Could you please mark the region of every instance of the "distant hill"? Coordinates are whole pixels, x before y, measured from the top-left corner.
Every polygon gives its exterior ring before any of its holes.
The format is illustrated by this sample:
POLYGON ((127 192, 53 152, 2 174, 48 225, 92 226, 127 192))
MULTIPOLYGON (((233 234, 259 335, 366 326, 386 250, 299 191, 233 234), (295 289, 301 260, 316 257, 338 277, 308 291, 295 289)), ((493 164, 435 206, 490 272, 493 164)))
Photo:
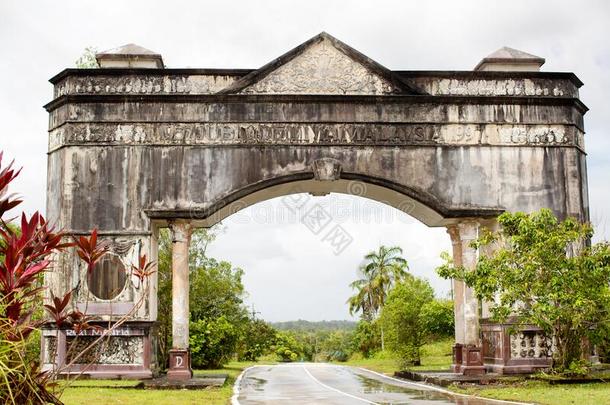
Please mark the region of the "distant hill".
POLYGON ((324 331, 347 330, 352 330, 356 328, 357 322, 353 321, 343 320, 319 321, 314 322, 303 320, 297 320, 293 321, 275 322, 270 323, 273 327, 279 330, 304 331, 324 331))

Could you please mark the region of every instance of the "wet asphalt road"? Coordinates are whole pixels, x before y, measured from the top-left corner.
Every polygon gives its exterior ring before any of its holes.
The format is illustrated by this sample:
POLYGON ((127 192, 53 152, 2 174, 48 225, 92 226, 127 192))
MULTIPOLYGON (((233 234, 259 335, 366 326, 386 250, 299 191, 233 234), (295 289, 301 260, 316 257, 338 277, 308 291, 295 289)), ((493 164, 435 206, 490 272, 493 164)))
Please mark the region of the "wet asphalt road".
POLYGON ((508 402, 492 401, 453 395, 439 391, 425 385, 392 379, 358 368, 315 363, 301 363, 271 366, 258 366, 246 370, 238 384, 236 394, 233 401, 233 405, 288 404, 292 405, 319 404, 347 405, 380 404, 445 405, 453 404, 468 405, 477 405, 508 404, 508 402))

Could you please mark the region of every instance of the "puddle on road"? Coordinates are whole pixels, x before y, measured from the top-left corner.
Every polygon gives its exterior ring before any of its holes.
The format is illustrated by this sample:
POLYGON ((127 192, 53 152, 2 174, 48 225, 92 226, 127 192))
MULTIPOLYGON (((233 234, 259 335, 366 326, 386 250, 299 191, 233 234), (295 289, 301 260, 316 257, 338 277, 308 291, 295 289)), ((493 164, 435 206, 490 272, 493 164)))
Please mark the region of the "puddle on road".
POLYGON ((419 401, 416 403, 422 403, 421 400, 427 403, 440 405, 445 404, 462 404, 481 405, 490 404, 487 401, 476 398, 468 398, 456 397, 431 390, 414 389, 396 385, 389 384, 375 379, 369 378, 360 374, 356 374, 363 389, 362 394, 405 394, 409 396, 409 400, 391 401, 387 402, 376 400, 374 401, 381 405, 395 405, 412 404, 412 401, 419 401))
POLYGON ((245 380, 246 386, 251 386, 255 391, 259 391, 260 392, 264 391, 264 386, 267 382, 267 380, 261 378, 255 377, 249 377, 245 380))

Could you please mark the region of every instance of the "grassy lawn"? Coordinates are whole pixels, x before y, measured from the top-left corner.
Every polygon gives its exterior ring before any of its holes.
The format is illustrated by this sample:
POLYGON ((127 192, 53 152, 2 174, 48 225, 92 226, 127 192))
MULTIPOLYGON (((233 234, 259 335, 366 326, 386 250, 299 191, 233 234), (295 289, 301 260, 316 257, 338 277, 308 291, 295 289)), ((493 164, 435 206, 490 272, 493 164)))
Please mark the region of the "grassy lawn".
MULTIPOLYGON (((421 365, 410 367, 411 370, 448 370, 452 361, 452 350, 453 340, 444 340, 424 345, 422 351, 421 365)), ((345 363, 336 363, 366 368, 382 373, 391 374, 400 369, 398 362, 392 354, 381 352, 371 358, 354 358, 345 363)))
POLYGON ((226 405, 233 394, 233 383, 241 371, 255 363, 241 362, 232 362, 220 370, 196 370, 195 374, 203 374, 224 373, 230 375, 225 384, 222 388, 211 388, 203 390, 147 390, 128 388, 136 385, 139 381, 119 380, 85 380, 77 381, 64 391, 61 400, 67 405, 88 405, 92 404, 101 405, 135 404, 176 405, 191 404, 226 405), (108 388, 110 386, 117 388, 108 388))
POLYGON ((539 381, 527 381, 514 386, 496 387, 473 387, 463 388, 452 386, 451 389, 457 392, 490 398, 508 400, 520 401, 539 404, 552 405, 570 405, 574 404, 583 405, 606 405, 610 404, 610 383, 604 383, 578 384, 564 385, 549 385, 548 383, 539 381))

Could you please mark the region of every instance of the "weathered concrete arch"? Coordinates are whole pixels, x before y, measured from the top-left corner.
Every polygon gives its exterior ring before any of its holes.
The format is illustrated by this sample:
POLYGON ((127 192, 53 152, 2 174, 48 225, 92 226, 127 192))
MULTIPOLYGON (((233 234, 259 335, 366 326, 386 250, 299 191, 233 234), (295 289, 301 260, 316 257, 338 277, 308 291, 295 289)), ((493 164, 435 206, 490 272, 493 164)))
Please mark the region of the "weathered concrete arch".
POLYGON ((194 204, 188 207, 171 209, 163 208, 145 210, 151 219, 169 221, 182 218, 190 218, 196 227, 211 227, 231 215, 254 204, 278 197, 299 193, 307 193, 318 196, 336 193, 358 196, 386 204, 408 214, 429 226, 446 226, 463 217, 493 218, 504 210, 498 208, 476 207, 453 207, 445 205, 429 193, 415 190, 386 179, 382 179, 360 174, 342 173, 335 179, 320 180, 315 178, 313 173, 301 172, 255 183, 225 195, 210 198, 209 204, 204 208, 194 204))
MULTIPOLYGON (((142 252, 156 258, 156 233, 159 226, 169 225, 174 237, 174 348, 170 375, 188 378, 188 267, 183 259, 193 227, 211 225, 239 208, 272 197, 302 191, 316 194, 339 192, 363 195, 406 211, 430 226, 447 226, 456 262, 473 269, 479 253, 469 245, 483 227, 494 227, 494 217, 504 210, 529 212, 548 206, 559 216, 589 219, 583 117, 587 109, 579 99, 580 80, 572 73, 539 72, 543 59, 505 48, 483 60, 474 71, 390 71, 324 32, 259 69, 165 69, 160 55, 134 46, 98 55, 102 69, 66 69, 53 78, 54 98, 46 107, 50 115, 49 131, 47 216, 72 234, 85 233, 96 227, 128 269, 142 252)), ((456 312, 455 370, 467 373, 493 369, 510 372, 549 364, 544 355, 532 358, 510 351, 514 338, 505 326, 485 323, 486 314, 469 289, 455 282, 456 312)), ((102 375, 151 375, 156 365, 153 348, 157 303, 154 277, 152 290, 145 304, 113 340, 115 349, 87 372, 102 375)), ((106 322, 130 311, 141 295, 132 276, 121 294, 109 301, 84 293, 75 297, 75 305, 84 306, 106 322)), ((84 269, 71 251, 59 257, 56 268, 45 281, 56 293, 73 288, 84 276, 84 269)), ((64 361, 61 350, 69 336, 64 331, 57 342, 51 328, 43 337, 43 361, 47 366, 64 361), (58 345, 55 357, 49 348, 58 345)))

